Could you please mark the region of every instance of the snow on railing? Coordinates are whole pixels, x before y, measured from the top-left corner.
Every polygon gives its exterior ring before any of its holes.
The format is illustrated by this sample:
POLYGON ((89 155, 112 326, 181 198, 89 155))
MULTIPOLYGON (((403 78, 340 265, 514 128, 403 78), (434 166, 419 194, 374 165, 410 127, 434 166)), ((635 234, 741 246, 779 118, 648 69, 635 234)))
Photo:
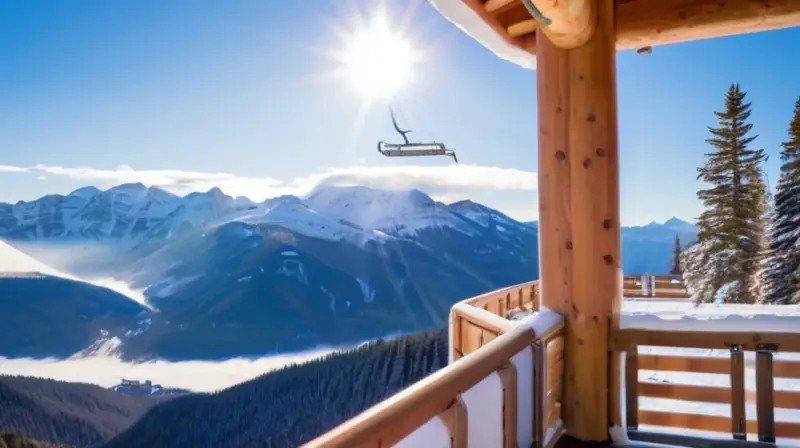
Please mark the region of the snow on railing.
MULTIPOLYGON (((560 395, 563 367, 563 317, 545 308, 517 321, 510 321, 485 309, 470 305, 466 300, 452 308, 450 321, 451 353, 458 354, 448 366, 432 374, 305 445, 309 447, 356 447, 363 446, 434 447, 460 447, 465 446, 490 447, 543 446, 549 442, 555 442, 560 423, 560 395)), ((525 296, 529 299, 535 297, 529 284, 501 290, 517 297, 525 296)), ((489 294, 474 299, 487 299, 489 294)))

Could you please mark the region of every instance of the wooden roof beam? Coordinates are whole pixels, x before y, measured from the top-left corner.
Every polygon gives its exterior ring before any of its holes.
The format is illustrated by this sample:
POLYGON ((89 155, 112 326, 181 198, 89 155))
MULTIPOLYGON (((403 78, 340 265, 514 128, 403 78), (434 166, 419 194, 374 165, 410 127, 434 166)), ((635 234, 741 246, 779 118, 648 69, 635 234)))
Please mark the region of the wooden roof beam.
POLYGON ((498 14, 509 9, 511 7, 515 5, 520 0, 487 0, 484 7, 487 12, 491 14, 498 14))
POLYGON ((509 29, 500 23, 497 17, 493 16, 486 10, 485 5, 481 0, 462 0, 464 4, 470 8, 488 25, 501 37, 505 40, 508 44, 524 50, 530 53, 535 53, 535 38, 529 38, 529 36, 520 35, 514 36, 509 33, 509 29))
POLYGON ((536 30, 537 26, 537 21, 534 19, 529 19, 511 25, 507 27, 507 31, 510 36, 514 37, 523 36, 532 33, 536 30))
MULTIPOLYGON (((564 49, 573 49, 585 44, 591 37, 594 32, 597 20, 597 0, 523 0, 523 3, 535 19, 540 22, 540 29, 544 32, 553 44, 564 49), (538 17, 534 10, 539 12, 538 17)), ((603 1, 613 1, 611 0, 599 0, 603 1)))
POLYGON ((617 0, 616 18, 617 24, 617 49, 621 50, 668 44, 733 35, 787 28, 800 25, 800 0, 708 0, 704 1, 668 0, 617 0))

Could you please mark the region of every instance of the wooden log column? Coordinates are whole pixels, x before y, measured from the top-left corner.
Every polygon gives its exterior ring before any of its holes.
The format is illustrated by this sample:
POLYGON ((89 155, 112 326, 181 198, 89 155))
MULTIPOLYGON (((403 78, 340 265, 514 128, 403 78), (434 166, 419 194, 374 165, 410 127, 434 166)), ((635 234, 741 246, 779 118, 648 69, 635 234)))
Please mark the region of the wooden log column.
POLYGON ((585 441, 605 441, 619 411, 611 408, 619 406, 618 382, 609 382, 609 376, 619 382, 619 357, 609 357, 608 336, 611 325, 617 327, 622 300, 622 282, 620 236, 617 101, 614 1, 595 0, 597 24, 591 38, 582 46, 568 50, 559 48, 543 33, 537 33, 537 84, 538 102, 540 275, 542 305, 566 315, 564 419, 568 434, 585 441))

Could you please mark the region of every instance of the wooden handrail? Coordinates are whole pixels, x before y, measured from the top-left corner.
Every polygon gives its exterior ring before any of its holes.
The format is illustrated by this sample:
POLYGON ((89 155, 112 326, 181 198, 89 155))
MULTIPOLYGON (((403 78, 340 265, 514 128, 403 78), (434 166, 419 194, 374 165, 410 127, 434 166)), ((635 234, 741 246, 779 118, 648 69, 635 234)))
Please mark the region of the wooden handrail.
POLYGON ((425 378, 304 445, 307 448, 323 447, 328 448, 352 448, 361 447, 392 446, 434 417, 446 411, 463 392, 469 389, 508 363, 511 357, 533 344, 538 337, 530 325, 517 325, 509 331, 492 340, 479 350, 440 370, 425 378))
POLYGON ((653 330, 636 328, 620 330, 611 334, 609 344, 612 351, 626 351, 630 348, 638 346, 653 346, 727 350, 733 345, 739 345, 744 351, 754 351, 762 343, 776 344, 781 351, 800 352, 800 335, 796 333, 777 332, 723 331, 653 330))

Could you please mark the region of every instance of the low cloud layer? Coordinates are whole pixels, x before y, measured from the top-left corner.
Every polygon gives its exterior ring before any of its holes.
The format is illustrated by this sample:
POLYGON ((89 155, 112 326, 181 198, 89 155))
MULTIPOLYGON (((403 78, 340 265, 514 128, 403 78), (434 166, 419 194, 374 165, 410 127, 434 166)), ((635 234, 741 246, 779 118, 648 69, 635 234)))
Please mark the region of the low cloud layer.
POLYGON ((260 200, 285 194, 304 195, 320 185, 335 185, 339 186, 358 185, 382 188, 399 189, 418 188, 434 196, 451 197, 466 197, 476 191, 507 190, 536 190, 537 177, 535 172, 515 169, 463 164, 437 167, 410 165, 334 168, 289 180, 282 180, 270 177, 250 177, 221 172, 214 173, 174 170, 140 170, 123 164, 114 169, 102 169, 87 167, 70 167, 43 165, 27 167, 0 165, 0 173, 26 173, 39 178, 66 178, 86 184, 106 187, 118 184, 140 182, 149 186, 156 186, 180 195, 198 191, 205 191, 217 186, 227 194, 234 196, 246 196, 254 200, 260 200))
POLYGON ((53 359, 32 359, 28 358, 12 359, 0 358, 0 375, 20 375, 54 379, 63 381, 89 383, 105 387, 109 387, 119 384, 122 378, 142 380, 150 380, 165 387, 188 389, 197 392, 211 392, 232 386, 293 363, 300 363, 324 356, 334 350, 326 349, 295 354, 279 355, 254 359, 235 358, 223 361, 186 361, 176 362, 158 361, 142 363, 128 363, 115 358, 97 356, 86 358, 61 360, 53 359))

